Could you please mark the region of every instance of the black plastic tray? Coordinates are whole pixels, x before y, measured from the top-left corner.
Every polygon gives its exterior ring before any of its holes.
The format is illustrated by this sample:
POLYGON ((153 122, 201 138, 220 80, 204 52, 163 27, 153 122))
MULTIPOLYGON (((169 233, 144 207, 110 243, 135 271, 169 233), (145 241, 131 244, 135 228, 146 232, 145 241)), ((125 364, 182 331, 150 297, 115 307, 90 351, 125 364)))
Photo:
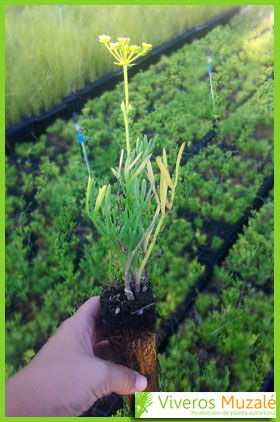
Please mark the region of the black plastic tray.
POLYGON ((194 301, 197 296, 197 292, 203 289, 213 273, 214 266, 218 264, 222 261, 237 238, 238 234, 242 231, 243 226, 247 224, 252 211, 254 210, 258 211, 265 202, 265 199, 274 185, 274 172, 266 179, 256 195, 254 199, 243 215, 232 228, 225 240, 222 246, 211 258, 206 266, 204 273, 197 281, 182 303, 167 321, 162 321, 159 332, 157 337, 158 341, 158 349, 160 353, 166 348, 170 336, 176 333, 180 323, 183 321, 194 301))
POLYGON ((95 403, 85 412, 80 416, 83 417, 93 417, 91 416, 100 417, 105 417, 112 416, 116 411, 122 407, 123 403, 123 401, 122 396, 115 394, 117 393, 112 393, 112 394, 99 400, 95 403))
POLYGON ((262 388, 261 392, 274 392, 274 361, 272 361, 271 366, 271 370, 264 382, 262 388))
MULTIPOLYGON (((192 143, 192 144, 189 149, 186 144, 183 152, 181 161, 181 165, 185 165, 188 160, 195 155, 199 153, 201 149, 205 147, 216 135, 216 131, 213 129, 207 133, 198 143, 192 143)), ((216 126, 216 122, 214 120, 213 124, 213 128, 217 127, 216 126)))

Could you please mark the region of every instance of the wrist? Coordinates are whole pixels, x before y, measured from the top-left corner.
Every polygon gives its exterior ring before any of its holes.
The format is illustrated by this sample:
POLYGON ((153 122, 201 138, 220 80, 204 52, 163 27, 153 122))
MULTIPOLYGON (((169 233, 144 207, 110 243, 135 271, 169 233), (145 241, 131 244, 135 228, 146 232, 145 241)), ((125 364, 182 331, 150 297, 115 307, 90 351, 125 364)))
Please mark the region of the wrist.
POLYGON ((47 416, 45 413, 44 398, 44 394, 38 378, 39 377, 33 376, 33 370, 30 364, 18 373, 6 381, 5 390, 5 413, 6 417, 20 417, 47 416))

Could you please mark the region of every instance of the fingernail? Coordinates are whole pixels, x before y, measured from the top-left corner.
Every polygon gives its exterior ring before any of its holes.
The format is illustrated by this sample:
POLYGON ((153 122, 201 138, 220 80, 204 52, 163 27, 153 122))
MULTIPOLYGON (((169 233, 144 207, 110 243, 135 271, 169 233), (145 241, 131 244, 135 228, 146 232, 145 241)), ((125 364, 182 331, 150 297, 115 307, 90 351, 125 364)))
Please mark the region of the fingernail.
POLYGON ((141 392, 146 389, 147 385, 147 379, 145 377, 138 373, 136 373, 136 379, 135 388, 135 392, 141 392))

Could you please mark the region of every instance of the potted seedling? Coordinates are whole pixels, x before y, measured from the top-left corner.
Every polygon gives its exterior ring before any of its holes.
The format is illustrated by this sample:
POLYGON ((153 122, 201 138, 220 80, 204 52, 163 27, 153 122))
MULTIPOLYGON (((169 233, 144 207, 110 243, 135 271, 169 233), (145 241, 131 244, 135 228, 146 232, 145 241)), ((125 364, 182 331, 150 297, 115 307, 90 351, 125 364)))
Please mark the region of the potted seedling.
MULTIPOLYGON (((86 197, 86 212, 99 234, 108 241, 109 269, 111 284, 101 295, 102 318, 113 353, 115 361, 138 371, 147 377, 148 381, 147 391, 158 391, 156 338, 155 334, 156 316, 155 300, 153 295, 149 272, 149 261, 160 231, 167 216, 171 214, 178 180, 180 163, 184 147, 184 143, 180 148, 173 177, 171 177, 168 167, 167 155, 164 149, 162 157, 156 157, 159 176, 154 173, 151 161, 153 149, 153 141, 144 137, 131 144, 129 134, 129 114, 132 107, 129 102, 128 80, 127 71, 139 57, 144 56, 153 46, 143 43, 141 47, 129 44, 130 38, 118 38, 118 42, 110 44, 110 36, 100 36, 100 40, 112 55, 116 64, 123 67, 125 99, 121 104, 125 128, 126 152, 122 148, 117 168, 111 168, 117 183, 97 188, 94 178, 89 175, 86 197)), ((128 398, 130 406, 134 406, 133 396, 128 398)))

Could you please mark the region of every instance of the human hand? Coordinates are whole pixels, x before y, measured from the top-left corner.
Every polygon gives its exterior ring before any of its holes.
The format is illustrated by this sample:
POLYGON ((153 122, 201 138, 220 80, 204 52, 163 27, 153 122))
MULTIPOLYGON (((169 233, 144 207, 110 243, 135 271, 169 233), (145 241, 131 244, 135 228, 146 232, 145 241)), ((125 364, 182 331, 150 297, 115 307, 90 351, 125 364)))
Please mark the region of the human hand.
POLYGON ((104 336, 101 318, 99 297, 92 297, 80 307, 74 315, 63 322, 56 332, 47 342, 26 367, 6 382, 6 416, 79 416, 85 411, 99 398, 113 392, 126 395, 145 390, 147 383, 146 378, 129 368, 107 361, 112 358, 108 342, 104 341, 104 336))

